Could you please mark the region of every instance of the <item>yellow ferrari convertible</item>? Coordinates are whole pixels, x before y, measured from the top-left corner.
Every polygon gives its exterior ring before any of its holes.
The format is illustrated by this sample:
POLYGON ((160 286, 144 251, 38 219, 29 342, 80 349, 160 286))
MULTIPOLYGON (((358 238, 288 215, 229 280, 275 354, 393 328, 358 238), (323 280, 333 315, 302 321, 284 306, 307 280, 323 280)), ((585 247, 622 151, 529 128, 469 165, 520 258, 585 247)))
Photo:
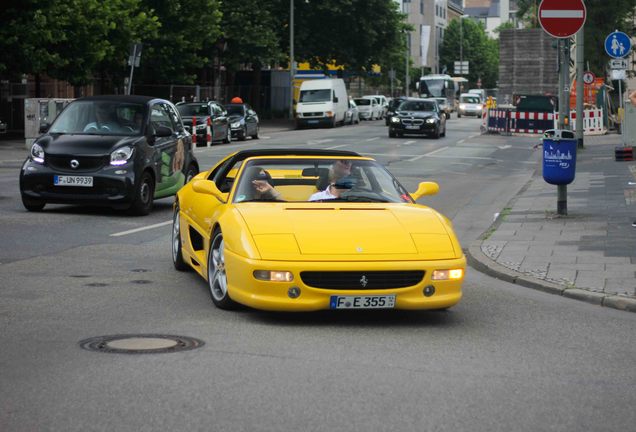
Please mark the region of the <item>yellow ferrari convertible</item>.
POLYGON ((310 311, 332 309, 442 309, 453 306, 461 299, 466 260, 449 220, 431 208, 415 203, 420 197, 437 193, 440 187, 435 182, 421 182, 416 192, 408 193, 394 176, 375 160, 350 151, 295 149, 243 150, 228 156, 208 171, 200 173, 177 193, 174 208, 172 239, 172 255, 175 268, 181 271, 192 268, 207 281, 213 303, 221 309, 231 309, 240 304, 259 309, 275 311, 310 311))

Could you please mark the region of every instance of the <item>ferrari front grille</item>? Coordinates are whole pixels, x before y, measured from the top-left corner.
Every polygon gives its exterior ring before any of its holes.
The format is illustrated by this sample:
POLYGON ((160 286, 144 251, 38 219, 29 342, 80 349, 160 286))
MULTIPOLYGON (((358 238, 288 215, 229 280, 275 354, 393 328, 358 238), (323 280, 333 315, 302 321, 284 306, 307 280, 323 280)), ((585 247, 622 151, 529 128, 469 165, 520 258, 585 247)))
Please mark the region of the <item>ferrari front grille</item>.
POLYGON ((425 271, 305 271, 300 273, 301 279, 305 285, 316 288, 325 289, 362 290, 389 289, 401 288, 413 286, 419 283, 423 280, 425 271))

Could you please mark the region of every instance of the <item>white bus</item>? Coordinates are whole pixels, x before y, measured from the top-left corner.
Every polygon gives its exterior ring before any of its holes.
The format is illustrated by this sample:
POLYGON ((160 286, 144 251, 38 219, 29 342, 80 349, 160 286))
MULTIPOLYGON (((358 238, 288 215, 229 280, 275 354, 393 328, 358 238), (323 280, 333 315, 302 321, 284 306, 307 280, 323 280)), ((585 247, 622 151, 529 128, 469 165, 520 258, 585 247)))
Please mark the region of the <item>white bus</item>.
POLYGON ((445 97, 448 105, 454 111, 456 110, 459 87, 457 83, 451 76, 442 74, 432 74, 420 77, 418 89, 420 97, 426 98, 431 97, 445 97))

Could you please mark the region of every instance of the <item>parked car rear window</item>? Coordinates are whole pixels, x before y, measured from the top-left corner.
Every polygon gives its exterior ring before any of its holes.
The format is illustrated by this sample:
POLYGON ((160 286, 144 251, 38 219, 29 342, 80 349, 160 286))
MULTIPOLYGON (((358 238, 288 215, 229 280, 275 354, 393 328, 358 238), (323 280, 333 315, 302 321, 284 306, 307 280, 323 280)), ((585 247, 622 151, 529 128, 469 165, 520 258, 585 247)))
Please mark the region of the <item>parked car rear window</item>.
POLYGON ((210 111, 207 104, 184 104, 177 107, 179 111, 182 116, 206 116, 210 115, 210 111))
POLYGON ((371 100, 369 99, 354 99, 354 100, 358 106, 367 106, 371 104, 371 100))

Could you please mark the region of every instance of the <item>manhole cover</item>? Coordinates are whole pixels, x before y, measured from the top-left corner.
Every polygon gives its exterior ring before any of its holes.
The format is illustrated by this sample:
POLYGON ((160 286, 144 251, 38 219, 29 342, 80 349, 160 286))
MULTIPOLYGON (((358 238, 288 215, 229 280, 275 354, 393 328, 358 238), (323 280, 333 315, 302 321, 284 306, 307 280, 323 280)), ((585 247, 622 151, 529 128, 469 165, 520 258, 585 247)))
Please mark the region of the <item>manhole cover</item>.
POLYGON ((140 335, 115 335, 94 337, 80 341, 79 344, 81 348, 92 351, 129 354, 143 354, 166 353, 181 351, 190 350, 203 346, 204 342, 198 339, 182 336, 150 334, 142 334, 140 335))

